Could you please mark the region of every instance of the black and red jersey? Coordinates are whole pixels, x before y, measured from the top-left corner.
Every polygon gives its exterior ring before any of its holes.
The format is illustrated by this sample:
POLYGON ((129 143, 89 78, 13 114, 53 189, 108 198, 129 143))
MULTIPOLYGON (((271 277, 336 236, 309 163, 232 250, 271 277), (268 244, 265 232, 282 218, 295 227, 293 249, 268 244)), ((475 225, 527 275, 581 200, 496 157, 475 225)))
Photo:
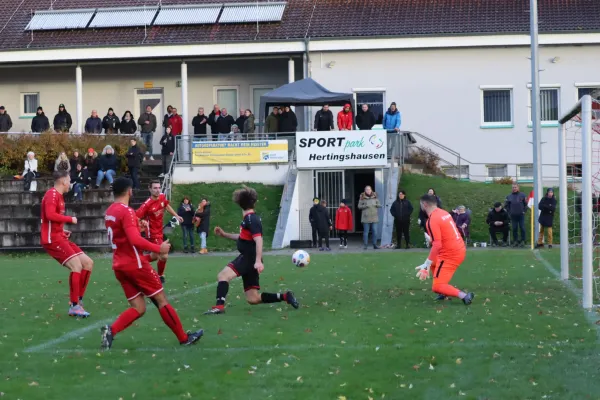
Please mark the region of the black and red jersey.
POLYGON ((241 254, 248 255, 256 253, 256 245, 254 239, 257 237, 262 236, 262 225, 261 218, 252 212, 245 215, 240 226, 240 231, 237 246, 238 250, 241 254))

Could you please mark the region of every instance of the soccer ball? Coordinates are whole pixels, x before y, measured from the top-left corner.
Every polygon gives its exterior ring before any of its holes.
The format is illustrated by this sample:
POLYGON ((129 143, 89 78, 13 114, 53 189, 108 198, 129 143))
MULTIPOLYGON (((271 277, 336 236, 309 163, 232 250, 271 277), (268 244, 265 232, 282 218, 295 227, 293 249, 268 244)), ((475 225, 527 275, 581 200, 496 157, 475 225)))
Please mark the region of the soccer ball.
POLYGON ((310 262, 310 256, 306 251, 302 250, 298 250, 293 254, 292 259, 292 263, 298 267, 303 267, 307 266, 310 262))

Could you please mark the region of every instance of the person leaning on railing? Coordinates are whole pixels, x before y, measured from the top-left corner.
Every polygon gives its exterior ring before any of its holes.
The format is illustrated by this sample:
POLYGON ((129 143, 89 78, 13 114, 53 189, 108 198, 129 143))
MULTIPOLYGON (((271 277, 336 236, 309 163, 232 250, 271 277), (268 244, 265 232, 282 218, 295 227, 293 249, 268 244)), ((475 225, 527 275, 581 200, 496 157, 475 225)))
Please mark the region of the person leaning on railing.
POLYGON ((161 151, 162 159, 162 172, 159 176, 159 178, 163 178, 170 173, 169 168, 170 170, 171 163, 175 149, 175 137, 172 133, 172 127, 168 126, 165 132, 160 141, 162 147, 161 151))

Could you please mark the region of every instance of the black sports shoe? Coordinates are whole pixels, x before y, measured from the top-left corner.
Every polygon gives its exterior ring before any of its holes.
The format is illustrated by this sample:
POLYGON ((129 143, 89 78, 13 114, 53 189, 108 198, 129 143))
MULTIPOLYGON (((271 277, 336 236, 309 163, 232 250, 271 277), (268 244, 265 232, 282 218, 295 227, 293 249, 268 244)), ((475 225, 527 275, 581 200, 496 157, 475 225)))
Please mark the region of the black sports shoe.
POLYGON ((474 293, 470 292, 471 293, 467 293, 466 297, 462 299, 464 304, 466 305, 470 305, 472 302, 475 296, 474 293))
POLYGON ((159 277, 162 284, 165 284, 165 280, 166 281, 164 276, 161 276, 159 277))
POLYGON ((447 299, 447 296, 446 296, 442 294, 438 294, 438 295, 435 300, 438 301, 443 301, 447 299))
POLYGON ((110 327, 111 326, 106 325, 105 326, 101 328, 101 348, 104 350, 108 350, 112 347, 113 337, 112 331, 110 327))
POLYGON ((294 292, 289 291, 287 292, 286 293, 286 302, 292 306, 293 308, 298 309, 300 305, 293 293, 294 292))
POLYGON ((187 331, 188 336, 187 340, 179 343, 183 346, 188 346, 193 345, 200 340, 204 333, 203 329, 201 329, 195 332, 187 331))
POLYGON ((204 315, 214 315, 221 314, 225 313, 224 308, 214 307, 212 308, 203 314, 204 315))

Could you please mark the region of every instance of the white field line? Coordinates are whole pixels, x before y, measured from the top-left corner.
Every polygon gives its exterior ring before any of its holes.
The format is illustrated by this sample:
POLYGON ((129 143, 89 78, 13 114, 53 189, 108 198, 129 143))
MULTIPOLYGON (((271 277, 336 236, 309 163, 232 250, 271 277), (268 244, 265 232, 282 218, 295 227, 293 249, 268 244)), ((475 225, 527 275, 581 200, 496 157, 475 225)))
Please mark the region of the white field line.
MULTIPOLYGON (((116 317, 101 320, 81 328, 69 332, 60 337, 50 340, 40 344, 29 347, 24 350, 25 353, 31 353, 42 352, 52 348, 59 344, 69 341, 69 340, 78 338, 89 331, 96 330, 105 325, 113 321, 116 317)), ((191 289, 181 293, 178 293, 168 296, 169 301, 182 297, 197 293, 205 289, 216 286, 216 282, 191 289)))

